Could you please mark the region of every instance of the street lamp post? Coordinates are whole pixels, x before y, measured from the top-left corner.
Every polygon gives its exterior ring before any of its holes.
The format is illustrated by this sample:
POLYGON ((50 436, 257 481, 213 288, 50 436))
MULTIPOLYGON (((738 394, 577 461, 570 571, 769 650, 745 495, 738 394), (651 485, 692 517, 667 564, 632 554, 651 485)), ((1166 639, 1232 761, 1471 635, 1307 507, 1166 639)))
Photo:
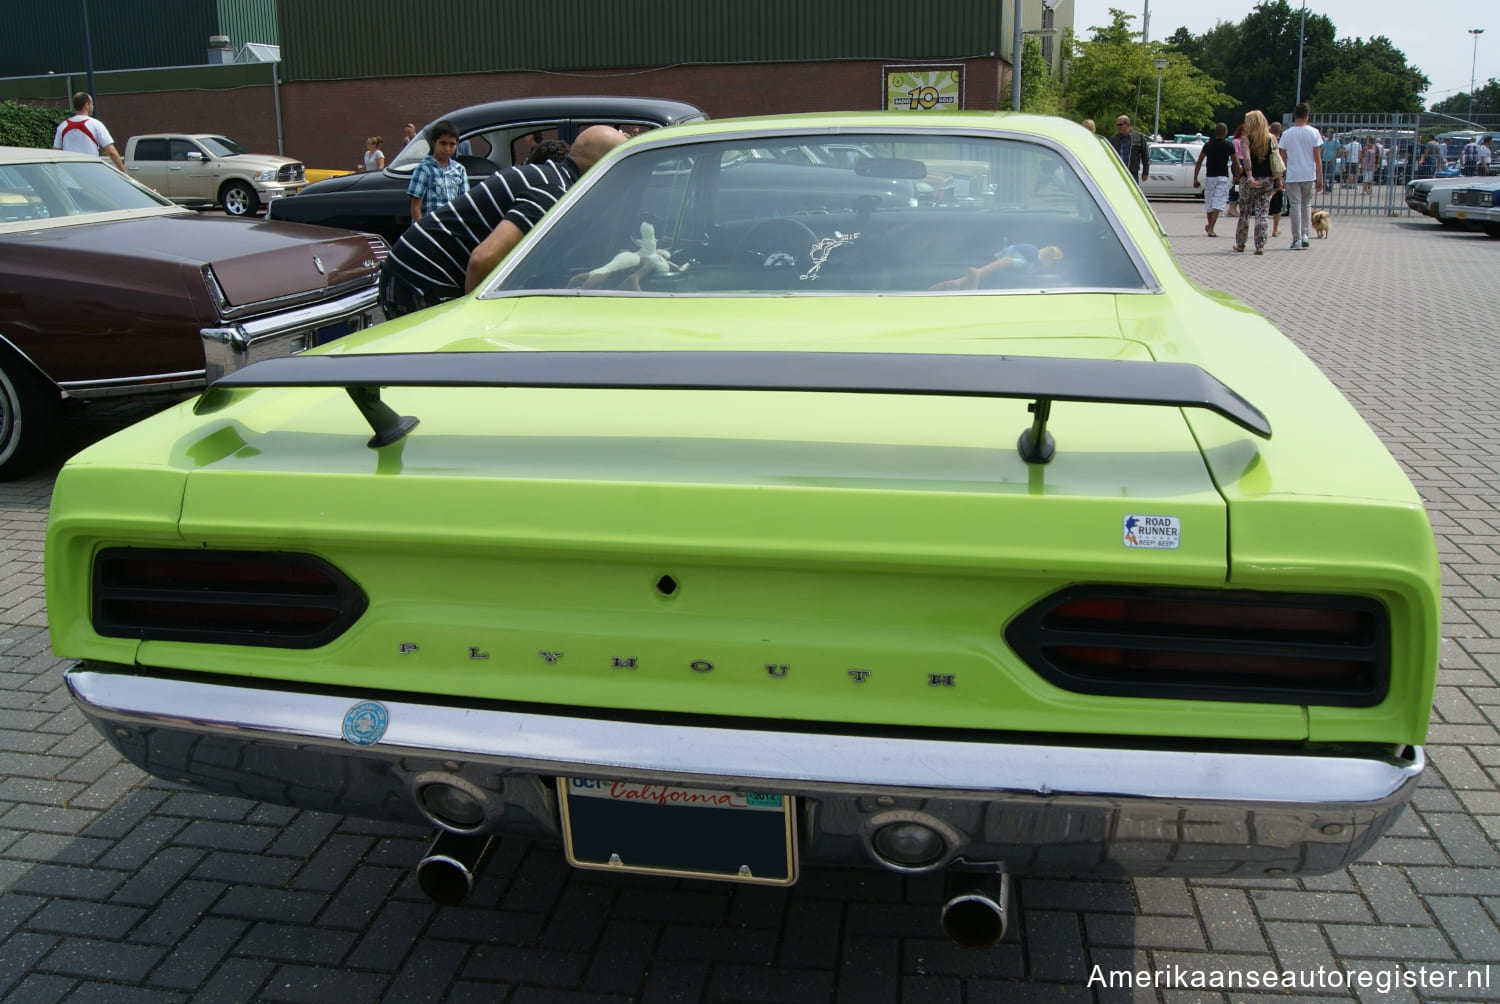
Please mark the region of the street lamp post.
POLYGON ((1473 56, 1471 60, 1471 81, 1468 119, 1471 125, 1473 121, 1474 94, 1475 86, 1475 68, 1477 64, 1477 45, 1478 37, 1485 31, 1482 27, 1467 30, 1474 40, 1473 47, 1473 56))
POLYGON ((1153 132, 1155 136, 1159 137, 1161 92, 1162 72, 1170 64, 1166 58, 1155 58, 1152 62, 1157 72, 1157 87, 1156 96, 1155 119, 1153 132))
MULTIPOLYGON (((1022 0, 1014 0, 1012 65, 1011 69, 1012 81, 1012 102, 1013 110, 1019 112, 1022 104, 1021 89, 1021 64, 1023 56, 1023 39, 1026 34, 1050 34, 1054 29, 1044 29, 1040 31, 1022 31, 1022 0)), ((1060 0, 1042 0, 1043 6, 1050 10, 1056 7, 1060 0)))
POLYGON ((1299 46, 1296 91, 1296 104, 1301 104, 1301 95, 1305 30, 1306 0, 1303 0, 1299 30, 1299 46))

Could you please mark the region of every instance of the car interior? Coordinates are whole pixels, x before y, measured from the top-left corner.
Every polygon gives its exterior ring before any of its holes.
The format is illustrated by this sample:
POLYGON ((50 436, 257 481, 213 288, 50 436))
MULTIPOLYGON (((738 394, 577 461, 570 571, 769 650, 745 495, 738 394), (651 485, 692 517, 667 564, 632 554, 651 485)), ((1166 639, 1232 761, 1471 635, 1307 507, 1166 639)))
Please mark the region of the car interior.
POLYGON ((877 137, 840 137, 837 144, 805 139, 753 145, 708 142, 642 150, 615 165, 508 273, 500 290, 614 290, 666 293, 886 291, 896 293, 977 289, 1140 288, 1146 283, 1110 221, 1072 167, 1053 151, 1039 145, 990 140, 919 142, 877 137))

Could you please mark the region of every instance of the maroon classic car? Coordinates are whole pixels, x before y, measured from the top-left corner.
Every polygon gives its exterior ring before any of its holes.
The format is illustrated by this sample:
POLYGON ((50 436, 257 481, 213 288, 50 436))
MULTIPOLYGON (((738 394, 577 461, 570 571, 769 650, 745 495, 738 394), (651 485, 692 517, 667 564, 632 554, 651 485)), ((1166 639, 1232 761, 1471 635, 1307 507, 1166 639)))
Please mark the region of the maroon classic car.
POLYGON ((262 358, 291 354, 379 321, 377 274, 388 249, 380 237, 279 222, 255 222, 202 215, 179 207, 132 180, 101 159, 57 151, 0 147, 0 478, 17 477, 47 458, 56 448, 57 423, 69 402, 126 396, 186 396, 222 374, 262 358))

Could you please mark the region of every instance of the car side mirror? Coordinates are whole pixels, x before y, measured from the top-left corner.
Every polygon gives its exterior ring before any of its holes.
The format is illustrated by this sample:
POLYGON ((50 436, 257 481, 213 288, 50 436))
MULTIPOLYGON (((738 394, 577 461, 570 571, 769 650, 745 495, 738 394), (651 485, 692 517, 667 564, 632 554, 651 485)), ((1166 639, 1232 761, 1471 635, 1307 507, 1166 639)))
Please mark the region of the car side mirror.
POLYGON ((205 155, 198 151, 189 151, 186 155, 186 159, 194 161, 201 161, 205 160, 205 155))

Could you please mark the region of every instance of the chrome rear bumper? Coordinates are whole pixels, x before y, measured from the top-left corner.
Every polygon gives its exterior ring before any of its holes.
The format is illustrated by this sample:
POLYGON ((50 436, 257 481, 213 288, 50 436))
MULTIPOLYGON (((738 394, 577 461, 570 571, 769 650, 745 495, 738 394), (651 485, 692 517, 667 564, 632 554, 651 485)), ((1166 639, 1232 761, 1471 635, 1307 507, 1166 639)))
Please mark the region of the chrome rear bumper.
POLYGON ((256 361, 293 355, 319 344, 323 340, 371 327, 385 318, 378 305, 378 287, 372 283, 349 294, 318 304, 200 330, 204 351, 206 381, 210 384, 224 375, 256 361))
POLYGON ((918 821, 944 834, 949 853, 915 870, 937 870, 960 856, 969 861, 1000 861, 1021 874, 1274 874, 1327 872, 1348 865, 1388 828, 1410 797, 1425 763, 1421 749, 1391 758, 1056 745, 669 724, 432 703, 419 698, 305 691, 254 681, 154 677, 127 667, 80 663, 65 674, 76 703, 122 754, 151 774, 231 794, 300 807, 399 820, 430 821, 414 792, 435 781, 456 785, 486 805, 485 831, 554 838, 559 834, 553 777, 582 777, 796 794, 804 805, 802 856, 805 861, 890 866, 876 858, 873 833, 892 822, 918 821))

